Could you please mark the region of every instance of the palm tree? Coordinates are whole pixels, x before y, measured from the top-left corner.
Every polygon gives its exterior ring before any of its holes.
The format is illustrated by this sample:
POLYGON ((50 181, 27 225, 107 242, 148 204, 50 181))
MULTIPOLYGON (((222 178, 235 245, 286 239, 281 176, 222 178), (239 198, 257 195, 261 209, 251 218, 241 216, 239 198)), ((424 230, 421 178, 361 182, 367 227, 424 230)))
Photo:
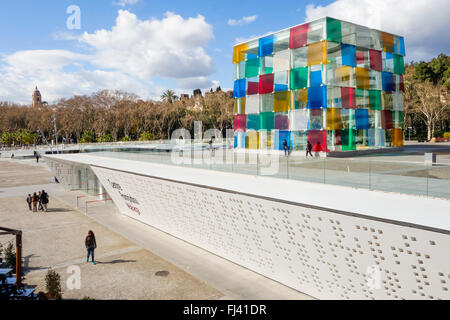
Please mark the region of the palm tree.
POLYGON ((169 89, 162 93, 161 99, 165 102, 171 103, 176 100, 178 99, 178 97, 175 93, 174 91, 169 89))

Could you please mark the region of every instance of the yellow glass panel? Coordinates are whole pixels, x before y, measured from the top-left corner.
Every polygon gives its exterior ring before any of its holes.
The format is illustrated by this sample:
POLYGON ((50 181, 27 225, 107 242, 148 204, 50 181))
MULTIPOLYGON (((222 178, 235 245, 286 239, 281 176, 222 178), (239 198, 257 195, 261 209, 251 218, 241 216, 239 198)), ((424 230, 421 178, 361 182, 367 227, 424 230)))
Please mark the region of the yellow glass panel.
POLYGON ((247 141, 246 148, 249 149, 258 149, 259 147, 259 132, 257 131, 247 131, 247 141))
POLYGON ((347 66, 344 66, 336 68, 336 79, 337 83, 347 82, 350 81, 351 71, 351 67, 347 66))
POLYGON ((301 102, 307 102, 308 98, 308 89, 306 88, 304 89, 299 89, 298 92, 298 98, 297 100, 301 102))
POLYGON ((364 89, 370 89, 370 85, 369 70, 364 68, 360 68, 356 67, 355 69, 356 77, 356 84, 357 88, 364 89))
POLYGON ((245 51, 248 50, 248 45, 249 44, 245 43, 233 47, 233 63, 238 63, 245 60, 245 51))
POLYGON ((234 99, 234 114, 245 114, 245 106, 246 98, 238 98, 234 99))
POLYGON ((269 131, 261 131, 259 132, 260 136, 260 141, 259 139, 260 145, 260 149, 272 149, 273 145, 273 141, 274 137, 273 132, 269 131))
POLYGON ((381 32, 381 37, 383 49, 383 51, 387 52, 394 53, 394 36, 391 34, 383 32, 381 32))
POLYGON ((308 49, 307 62, 308 65, 325 64, 327 63, 327 50, 326 41, 323 41, 314 43, 308 45, 308 49))
POLYGON ((392 140, 393 144, 393 147, 399 147, 403 146, 403 136, 402 129, 400 128, 394 128, 392 132, 393 134, 392 140))
POLYGON ((238 113, 238 99, 234 99, 234 109, 233 113, 236 114, 238 113))
POLYGON ((342 128, 341 113, 341 109, 339 108, 327 108, 326 110, 327 124, 327 130, 341 130, 342 128))
POLYGON ((280 112, 287 111, 289 110, 290 100, 290 92, 288 91, 285 91, 281 92, 276 92, 274 95, 274 106, 273 108, 274 112, 280 112))

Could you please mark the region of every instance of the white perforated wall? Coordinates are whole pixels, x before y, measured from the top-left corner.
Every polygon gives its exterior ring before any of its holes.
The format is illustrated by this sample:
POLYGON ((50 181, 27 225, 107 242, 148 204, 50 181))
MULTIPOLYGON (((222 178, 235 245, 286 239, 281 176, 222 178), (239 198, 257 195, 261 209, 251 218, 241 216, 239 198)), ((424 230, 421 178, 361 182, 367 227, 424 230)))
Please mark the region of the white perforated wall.
POLYGON ((319 299, 450 299, 450 238, 448 234, 320 210, 241 194, 222 191, 96 167, 92 168, 122 213, 134 218, 289 286, 319 299))

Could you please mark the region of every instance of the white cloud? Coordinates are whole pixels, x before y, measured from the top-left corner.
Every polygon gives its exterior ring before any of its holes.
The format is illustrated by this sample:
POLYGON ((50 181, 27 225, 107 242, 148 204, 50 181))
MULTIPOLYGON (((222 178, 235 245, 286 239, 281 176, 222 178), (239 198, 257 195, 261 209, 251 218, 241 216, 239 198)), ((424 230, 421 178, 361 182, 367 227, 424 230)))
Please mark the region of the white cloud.
POLYGON ((86 33, 78 37, 78 47, 85 47, 87 53, 79 53, 67 50, 34 50, 20 51, 1 57, 0 64, 0 100, 15 101, 21 103, 30 103, 32 91, 37 84, 43 95, 43 99, 51 103, 62 97, 71 96, 75 94, 87 94, 100 89, 122 90, 135 93, 144 98, 158 98, 166 88, 154 84, 154 78, 159 77, 176 80, 181 87, 188 89, 208 87, 214 84, 207 78, 213 71, 213 61, 206 53, 205 48, 214 38, 212 28, 205 20, 203 16, 185 19, 179 15, 168 12, 162 19, 140 20, 133 14, 127 11, 119 10, 115 25, 109 30, 102 29, 90 34, 86 33))
POLYGON ((420 1, 416 0, 398 0, 394 1, 388 0, 337 0, 326 6, 317 6, 310 4, 306 6, 306 21, 312 20, 320 17, 327 16, 345 20, 384 31, 404 36, 405 40, 406 53, 408 60, 415 60, 428 59, 440 53, 448 53, 450 50, 450 35, 448 32, 448 14, 450 11, 450 2, 446 0, 420 1))
POLYGON ((245 16, 238 20, 233 19, 229 19, 228 21, 228 25, 231 26, 242 26, 246 24, 248 24, 255 21, 257 19, 257 15, 254 15, 250 16, 245 16))
POLYGON ((113 5, 124 7, 128 5, 130 5, 130 6, 135 4, 139 2, 141 0, 120 0, 117 2, 113 2, 113 5))
POLYGON ((155 19, 142 21, 128 11, 120 10, 115 25, 111 30, 99 30, 92 34, 84 33, 80 41, 94 48, 96 52, 93 63, 101 68, 115 68, 143 79, 153 76, 180 78, 198 76, 206 76, 212 73, 213 69, 212 59, 206 54, 204 47, 214 38, 212 28, 205 20, 203 16, 199 15, 195 18, 184 19, 179 15, 167 12, 162 20, 155 19))

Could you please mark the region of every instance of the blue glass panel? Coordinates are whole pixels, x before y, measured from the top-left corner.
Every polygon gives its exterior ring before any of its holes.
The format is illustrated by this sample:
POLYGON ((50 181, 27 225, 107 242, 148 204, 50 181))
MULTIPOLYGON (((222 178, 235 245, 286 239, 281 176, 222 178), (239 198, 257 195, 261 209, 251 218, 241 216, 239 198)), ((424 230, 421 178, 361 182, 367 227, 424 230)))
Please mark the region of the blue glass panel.
POLYGON ((310 85, 311 87, 316 86, 320 86, 322 83, 322 71, 320 70, 318 71, 314 71, 310 73, 310 85))
POLYGON ((402 37, 399 38, 400 44, 400 54, 404 56, 405 56, 405 51, 404 38, 402 37))
POLYGON ((394 58, 394 54, 393 53, 385 52, 386 56, 386 59, 393 59, 394 58))
POLYGON ((275 92, 286 91, 288 90, 288 85, 280 84, 275 84, 274 86, 274 90, 275 92))
POLYGON ((382 72, 382 87, 383 91, 388 92, 393 92, 394 90, 394 77, 392 73, 388 72, 382 72))
POLYGON ((261 57, 265 56, 270 55, 273 53, 274 35, 272 35, 262 38, 259 39, 259 56, 261 57))
POLYGON ((245 148, 246 134, 245 132, 236 132, 234 136, 234 148, 245 148))
POLYGON ((258 58, 258 55, 249 53, 247 53, 246 56, 246 60, 249 60, 258 58))
POLYGON ((289 150, 291 146, 291 132, 289 131, 275 131, 274 140, 275 144, 274 149, 277 150, 283 150, 283 140, 286 140, 288 148, 289 150), (278 134, 278 138, 277 140, 277 136, 278 134))
POLYGON ((246 92, 246 79, 239 79, 234 82, 234 86, 233 95, 234 98, 238 98, 245 97, 246 92))
POLYGON ((342 64, 345 65, 353 67, 356 67, 356 51, 355 46, 347 44, 341 44, 342 64))
POLYGON ((326 107, 327 99, 326 86, 317 86, 315 87, 309 87, 308 90, 308 101, 307 108, 310 109, 319 109, 322 107, 326 107))
POLYGON ((356 128, 357 130, 362 129, 369 129, 369 122, 368 109, 356 109, 355 112, 356 124, 356 128))

